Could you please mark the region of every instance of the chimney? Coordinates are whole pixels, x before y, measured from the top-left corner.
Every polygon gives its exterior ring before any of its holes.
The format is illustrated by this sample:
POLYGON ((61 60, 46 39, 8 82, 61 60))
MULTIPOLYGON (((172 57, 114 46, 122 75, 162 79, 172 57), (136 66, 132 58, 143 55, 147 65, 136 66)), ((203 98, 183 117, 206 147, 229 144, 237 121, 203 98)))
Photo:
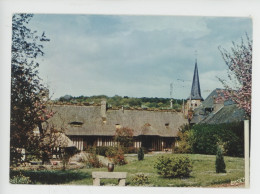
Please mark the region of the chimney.
POLYGON ((106 116, 107 104, 105 99, 102 99, 101 102, 101 117, 104 119, 106 119, 106 116))

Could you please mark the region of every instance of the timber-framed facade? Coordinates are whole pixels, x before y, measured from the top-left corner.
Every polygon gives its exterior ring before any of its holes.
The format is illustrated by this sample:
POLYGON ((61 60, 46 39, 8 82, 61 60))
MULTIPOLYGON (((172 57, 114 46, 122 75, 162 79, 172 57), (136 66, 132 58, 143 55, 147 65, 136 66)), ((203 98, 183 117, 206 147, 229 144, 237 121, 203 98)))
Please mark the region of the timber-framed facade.
POLYGON ((114 140, 116 129, 122 127, 126 127, 133 130, 133 148, 137 150, 138 148, 143 147, 148 150, 157 151, 169 151, 173 148, 180 127, 187 122, 182 113, 173 110, 163 111, 133 110, 126 110, 122 109, 116 110, 108 109, 107 106, 106 101, 102 101, 100 106, 87 106, 65 105, 54 105, 52 108, 55 113, 53 117, 49 121, 55 128, 59 129, 63 128, 65 133, 70 139, 74 145, 79 150, 86 150, 92 146, 115 146, 118 144, 114 140))

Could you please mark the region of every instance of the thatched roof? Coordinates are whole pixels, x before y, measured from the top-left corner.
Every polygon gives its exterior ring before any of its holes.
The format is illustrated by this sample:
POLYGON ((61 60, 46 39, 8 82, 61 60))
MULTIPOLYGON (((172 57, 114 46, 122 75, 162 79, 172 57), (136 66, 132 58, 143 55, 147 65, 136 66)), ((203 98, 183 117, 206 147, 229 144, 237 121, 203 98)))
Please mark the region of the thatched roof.
POLYGON ((52 145, 56 147, 75 147, 75 145, 73 143, 64 133, 56 132, 57 133, 50 134, 46 134, 43 140, 44 145, 45 144, 52 145))
POLYGON ((56 113, 48 122, 52 122, 55 127, 60 128, 64 128, 66 135, 70 135, 91 136, 111 136, 115 135, 116 126, 127 127, 133 129, 134 133, 134 136, 145 135, 155 135, 165 137, 173 137, 177 136, 177 133, 180 126, 188 122, 183 117, 182 113, 172 112, 160 112, 140 110, 106 110, 106 118, 102 118, 101 113, 101 106, 87 106, 55 105, 52 109, 56 113))

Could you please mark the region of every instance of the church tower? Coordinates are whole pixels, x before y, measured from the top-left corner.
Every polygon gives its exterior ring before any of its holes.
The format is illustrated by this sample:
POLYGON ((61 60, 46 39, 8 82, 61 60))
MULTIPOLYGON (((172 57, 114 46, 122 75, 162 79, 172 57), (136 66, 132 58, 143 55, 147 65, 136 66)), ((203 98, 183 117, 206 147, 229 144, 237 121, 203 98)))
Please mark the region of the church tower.
POLYGON ((188 110, 192 109, 193 110, 199 106, 204 99, 202 98, 201 94, 199 78, 197 62, 197 60, 196 58, 195 65, 193 79, 191 90, 190 96, 187 99, 187 108, 188 110))

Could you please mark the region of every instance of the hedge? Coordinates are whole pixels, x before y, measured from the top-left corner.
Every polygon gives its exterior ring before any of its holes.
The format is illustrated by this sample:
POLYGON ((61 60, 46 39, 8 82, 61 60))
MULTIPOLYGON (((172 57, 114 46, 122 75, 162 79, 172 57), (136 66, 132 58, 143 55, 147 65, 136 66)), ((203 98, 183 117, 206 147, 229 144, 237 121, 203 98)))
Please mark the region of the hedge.
POLYGON ((240 123, 220 124, 212 125, 204 124, 194 125, 191 130, 190 133, 191 136, 189 140, 191 145, 192 153, 207 154, 216 154, 217 152, 217 144, 221 144, 223 146, 224 150, 223 154, 225 155, 242 157, 244 154, 244 129, 243 122, 238 122, 240 123))

